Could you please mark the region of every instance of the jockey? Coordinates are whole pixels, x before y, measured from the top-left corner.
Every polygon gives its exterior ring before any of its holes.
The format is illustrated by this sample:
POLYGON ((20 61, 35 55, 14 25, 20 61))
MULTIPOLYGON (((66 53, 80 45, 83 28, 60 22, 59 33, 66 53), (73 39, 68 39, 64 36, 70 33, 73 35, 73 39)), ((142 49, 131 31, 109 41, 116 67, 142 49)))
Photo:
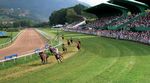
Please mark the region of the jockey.
POLYGON ((54 53, 55 57, 59 64, 60 61, 62 64, 62 57, 60 53, 59 52, 58 48, 55 48, 55 52, 54 53))
POLYGON ((59 52, 58 48, 55 48, 55 51, 58 55, 59 53, 59 52))
POLYGON ((73 42, 73 40, 71 36, 70 41, 72 44, 73 42))

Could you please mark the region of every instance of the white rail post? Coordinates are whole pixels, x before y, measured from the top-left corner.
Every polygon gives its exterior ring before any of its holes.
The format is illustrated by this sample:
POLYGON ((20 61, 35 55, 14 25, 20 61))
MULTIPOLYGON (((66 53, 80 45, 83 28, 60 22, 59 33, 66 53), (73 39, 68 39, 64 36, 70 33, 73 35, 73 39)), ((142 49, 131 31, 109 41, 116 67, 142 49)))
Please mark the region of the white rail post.
POLYGON ((16 58, 14 58, 14 63, 16 63, 16 59, 15 61, 16 58))
POLYGON ((32 59, 33 54, 31 54, 30 58, 32 59))
POLYGON ((26 60, 26 55, 24 58, 25 62, 26 60))
POLYGON ((5 66, 5 61, 3 61, 2 66, 5 66))

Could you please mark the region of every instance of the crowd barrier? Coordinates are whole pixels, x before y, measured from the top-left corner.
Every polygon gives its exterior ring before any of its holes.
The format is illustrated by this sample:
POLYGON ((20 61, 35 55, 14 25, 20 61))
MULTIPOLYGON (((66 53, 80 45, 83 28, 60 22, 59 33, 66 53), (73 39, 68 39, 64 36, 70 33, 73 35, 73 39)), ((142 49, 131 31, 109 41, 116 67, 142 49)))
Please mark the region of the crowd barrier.
MULTIPOLYGON (((131 36, 130 34, 127 36, 122 33, 121 34, 115 33, 112 32, 110 35, 110 32, 106 33, 102 31, 104 30, 77 30, 73 29, 75 30, 71 29, 64 29, 64 31, 75 32, 86 34, 95 35, 103 37, 107 37, 117 39, 126 40, 138 42, 146 44, 150 44, 150 39, 146 39, 143 37, 134 37, 136 38, 132 37, 131 36)), ((148 36, 148 35, 147 34, 147 36, 148 36)))

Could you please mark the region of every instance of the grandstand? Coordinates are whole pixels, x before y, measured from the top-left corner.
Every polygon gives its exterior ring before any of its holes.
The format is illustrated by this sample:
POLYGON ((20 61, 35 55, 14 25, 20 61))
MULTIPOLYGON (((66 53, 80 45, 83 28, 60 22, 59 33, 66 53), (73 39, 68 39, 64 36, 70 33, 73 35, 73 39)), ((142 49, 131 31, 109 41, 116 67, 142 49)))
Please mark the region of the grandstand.
MULTIPOLYGON (((109 3, 103 3, 93 7, 86 9, 85 11, 89 13, 95 14, 98 18, 91 22, 86 22, 86 24, 81 26, 80 27, 80 31, 77 32, 79 32, 96 34, 100 36, 110 37, 120 39, 131 40, 140 42, 144 43, 148 43, 150 44, 150 7, 150 1, 146 0, 111 0, 107 2, 109 3)), ((75 29, 75 31, 79 30, 79 26, 78 29, 75 28, 71 28, 71 31, 73 31, 73 29, 75 29)), ((71 27, 70 25, 69 27, 71 27)))
POLYGON ((135 20, 131 23, 128 24, 127 27, 134 28, 136 28, 136 30, 141 30, 139 29, 144 30, 150 30, 150 12, 147 12, 149 13, 145 13, 147 14, 138 18, 140 19, 135 20))
POLYGON ((141 2, 142 2, 148 5, 149 5, 150 8, 150 1, 148 0, 135 0, 141 2))
POLYGON ((103 3, 91 8, 90 8, 85 11, 93 14, 94 14, 99 18, 97 22, 96 20, 95 22, 91 24, 86 24, 88 25, 92 25, 87 27, 95 26, 92 28, 98 27, 98 29, 107 29, 114 30, 125 29, 125 27, 123 26, 125 26, 140 18, 142 16, 146 14, 145 9, 147 9, 150 7, 144 3, 136 1, 124 0, 110 0, 109 3, 103 3), (113 19, 108 19, 109 17, 113 19), (106 17, 108 18, 103 18, 106 17), (112 18, 114 17, 115 19, 112 18), (129 13, 130 11, 130 15, 129 13))
MULTIPOLYGON (((111 0, 107 2, 109 3, 103 3, 85 10, 86 12, 94 14, 99 18, 94 21, 90 22, 86 22, 88 23, 83 27, 96 29, 103 30, 133 30, 133 26, 134 28, 134 30, 141 31, 150 30, 150 28, 148 28, 150 23, 149 22, 149 11, 145 11, 145 10, 149 10, 149 1, 135 0, 111 0)), ((77 24, 76 22, 74 25, 77 24)), ((69 27, 71 27, 70 25, 69 27)))

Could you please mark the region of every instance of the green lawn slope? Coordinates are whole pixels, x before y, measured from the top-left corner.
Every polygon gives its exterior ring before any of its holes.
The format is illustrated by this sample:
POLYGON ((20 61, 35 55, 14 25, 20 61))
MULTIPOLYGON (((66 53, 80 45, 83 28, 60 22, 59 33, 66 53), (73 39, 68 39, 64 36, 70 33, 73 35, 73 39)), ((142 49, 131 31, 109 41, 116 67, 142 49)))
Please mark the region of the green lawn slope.
MULTIPOLYGON (((133 42, 120 40, 116 40, 112 39, 99 37, 88 35, 81 34, 68 32, 63 32, 61 33, 65 35, 65 38, 68 38, 72 37, 75 39, 80 39, 82 44, 81 47, 82 49, 74 55, 68 59, 67 59, 61 64, 49 64, 45 66, 35 65, 26 66, 27 68, 22 70, 20 66, 20 69, 25 72, 28 67, 33 69, 37 67, 40 68, 32 71, 28 71, 22 75, 16 74, 16 76, 5 79, 0 79, 0 83, 149 83, 150 81, 150 48, 149 46, 133 42)), ((51 32, 49 28, 43 31, 45 31, 49 33, 51 32)), ((0 78, 6 77, 3 75, 2 77, 2 74, 0 78)), ((10 73, 6 73, 7 76, 10 73)), ((5 70, 1 71, 0 72, 0 73, 4 71, 5 70)))
MULTIPOLYGON (((0 44, 1 44, 11 41, 11 38, 9 37, 5 38, 0 38, 0 44)), ((18 33, 19 32, 12 32, 12 37, 15 37, 18 33)), ((10 36, 11 34, 11 32, 7 32, 7 35, 10 36)))

